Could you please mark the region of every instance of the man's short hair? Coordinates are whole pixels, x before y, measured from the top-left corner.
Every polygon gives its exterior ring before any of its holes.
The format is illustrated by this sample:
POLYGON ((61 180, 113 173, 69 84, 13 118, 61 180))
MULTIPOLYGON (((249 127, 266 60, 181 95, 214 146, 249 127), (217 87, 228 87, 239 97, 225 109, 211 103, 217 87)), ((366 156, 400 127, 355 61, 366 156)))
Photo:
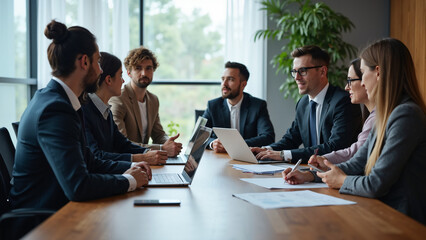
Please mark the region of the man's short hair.
POLYGON ((152 60, 154 71, 156 70, 159 65, 159 64, 155 55, 153 52, 143 46, 141 46, 141 47, 130 50, 127 57, 125 58, 124 63, 125 67, 127 71, 131 71, 134 66, 135 66, 144 60, 148 59, 152 60))
POLYGON ((231 62, 229 61, 225 63, 225 68, 230 68, 239 69, 241 75, 244 81, 248 81, 250 75, 248 70, 245 65, 242 64, 237 62, 231 62))
POLYGON ((330 61, 330 57, 328 53, 324 50, 317 46, 313 45, 307 45, 309 46, 304 46, 293 50, 291 54, 293 58, 301 57, 302 56, 307 55, 311 55, 313 63, 317 65, 324 65, 328 67, 330 61))

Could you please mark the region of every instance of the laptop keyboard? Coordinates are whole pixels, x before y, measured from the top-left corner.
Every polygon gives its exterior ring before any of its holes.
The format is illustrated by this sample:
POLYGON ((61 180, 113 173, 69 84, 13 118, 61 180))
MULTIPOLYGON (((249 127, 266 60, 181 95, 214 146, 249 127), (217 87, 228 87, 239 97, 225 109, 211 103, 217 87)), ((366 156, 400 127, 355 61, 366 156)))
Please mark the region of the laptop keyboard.
POLYGON ((156 174, 152 176, 154 181, 157 183, 182 183, 182 181, 178 174, 156 174))

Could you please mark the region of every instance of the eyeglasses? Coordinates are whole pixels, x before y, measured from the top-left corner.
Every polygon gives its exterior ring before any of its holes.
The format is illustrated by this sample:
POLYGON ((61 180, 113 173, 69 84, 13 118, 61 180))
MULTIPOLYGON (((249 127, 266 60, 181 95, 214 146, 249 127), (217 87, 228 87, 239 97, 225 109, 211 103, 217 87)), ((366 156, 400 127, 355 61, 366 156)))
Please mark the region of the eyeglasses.
POLYGON ((351 82, 354 81, 363 80, 361 78, 357 78, 353 79, 348 77, 347 80, 347 84, 350 88, 351 86, 351 82))
POLYGON ((319 68, 323 66, 321 64, 321 66, 305 67, 299 68, 298 70, 294 69, 290 71, 291 74, 293 78, 296 78, 297 73, 301 76, 306 76, 307 74, 307 70, 315 68, 319 68))

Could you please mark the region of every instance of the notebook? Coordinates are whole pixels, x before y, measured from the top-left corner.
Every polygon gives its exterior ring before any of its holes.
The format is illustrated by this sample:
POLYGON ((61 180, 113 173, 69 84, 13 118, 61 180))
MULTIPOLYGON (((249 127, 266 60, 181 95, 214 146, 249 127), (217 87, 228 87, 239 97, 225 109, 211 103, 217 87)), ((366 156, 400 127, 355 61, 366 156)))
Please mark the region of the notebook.
POLYGON ((200 127, 201 126, 205 126, 207 122, 207 119, 201 116, 199 116, 195 124, 190 138, 185 151, 186 152, 182 153, 175 157, 167 159, 165 165, 184 165, 187 161, 188 157, 190 153, 194 143, 195 137, 200 127))
POLYGON ((260 160, 256 159, 255 155, 253 154, 243 138, 237 129, 229 128, 220 128, 214 127, 213 130, 217 136, 227 152, 231 158, 235 160, 253 163, 270 163, 283 163, 282 161, 268 160, 260 160))
POLYGON ((197 169, 205 149, 208 143, 212 130, 211 128, 200 126, 198 130, 194 139, 190 154, 188 155, 186 163, 182 173, 155 173, 152 175, 152 179, 147 186, 186 186, 191 184, 195 175, 197 169))

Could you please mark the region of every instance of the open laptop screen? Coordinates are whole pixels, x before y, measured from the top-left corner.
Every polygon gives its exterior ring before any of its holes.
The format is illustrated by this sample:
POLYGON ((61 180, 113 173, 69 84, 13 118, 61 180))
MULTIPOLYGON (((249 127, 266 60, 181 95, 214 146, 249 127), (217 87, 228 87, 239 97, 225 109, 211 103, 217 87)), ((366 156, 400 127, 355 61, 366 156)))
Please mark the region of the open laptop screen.
POLYGON ((201 116, 199 116, 195 124, 194 128, 187 146, 184 155, 187 156, 191 153, 191 151, 192 147, 193 147, 196 136, 200 127, 201 126, 205 126, 207 122, 207 119, 201 116))
POLYGON ((189 177, 192 180, 195 173, 197 169, 205 149, 208 143, 208 140, 210 137, 212 130, 211 128, 200 126, 195 137, 195 141, 194 142, 186 164, 185 163, 184 171, 189 177))

